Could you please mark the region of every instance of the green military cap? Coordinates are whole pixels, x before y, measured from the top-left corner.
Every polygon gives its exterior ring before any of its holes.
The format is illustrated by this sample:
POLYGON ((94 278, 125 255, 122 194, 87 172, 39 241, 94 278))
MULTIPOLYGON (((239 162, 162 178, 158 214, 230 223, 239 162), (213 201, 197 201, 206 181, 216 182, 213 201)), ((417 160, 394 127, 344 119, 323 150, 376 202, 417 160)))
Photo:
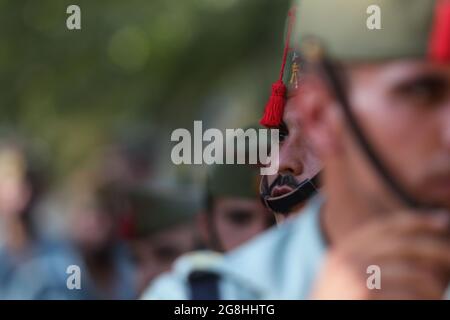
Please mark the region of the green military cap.
POLYGON ((141 237, 176 226, 192 221, 194 215, 198 213, 200 208, 200 200, 197 194, 189 192, 186 190, 162 190, 154 188, 142 188, 129 193, 132 221, 132 231, 130 236, 135 237, 141 237))
POLYGON ((329 57, 343 61, 372 61, 402 58, 420 58, 429 57, 439 60, 449 61, 450 57, 450 1, 446 0, 296 0, 297 8, 295 32, 292 34, 303 50, 307 39, 312 37, 318 40, 324 47, 329 57), (379 25, 375 25, 372 19, 379 19, 379 25))
MULTIPOLYGON (((229 151, 235 154, 235 164, 217 164, 209 166, 207 172, 207 177, 206 186, 208 195, 214 197, 230 197, 249 198, 253 199, 257 197, 259 188, 260 174, 260 166, 257 162, 253 164, 249 164, 249 151, 258 154, 260 148, 267 147, 262 145, 262 140, 258 138, 258 130, 263 128, 255 125, 244 128, 242 133, 236 135, 236 140, 234 144, 234 149, 229 151), (238 145, 237 140, 243 141, 244 136, 248 129, 257 134, 255 135, 248 135, 244 143, 238 145), (245 158, 245 164, 236 164, 236 160, 239 155, 245 158)), ((269 134, 266 143, 270 144, 270 136, 269 134)))
POLYGON ((277 127, 281 124, 286 98, 297 93, 301 85, 302 57, 311 54, 311 49, 324 48, 329 57, 343 61, 377 61, 400 58, 423 58, 427 57, 435 61, 444 62, 450 62, 450 0, 295 0, 294 5, 288 13, 285 34, 285 45, 279 79, 272 86, 272 92, 260 123, 267 127, 277 127), (379 24, 373 22, 379 19, 379 24))
POLYGON ((221 197, 228 197, 247 198, 254 199, 258 196, 258 192, 260 175, 259 167, 255 165, 243 164, 242 165, 236 164, 224 164, 222 165, 213 165, 210 169, 207 176, 207 189, 208 195, 214 198, 221 197))

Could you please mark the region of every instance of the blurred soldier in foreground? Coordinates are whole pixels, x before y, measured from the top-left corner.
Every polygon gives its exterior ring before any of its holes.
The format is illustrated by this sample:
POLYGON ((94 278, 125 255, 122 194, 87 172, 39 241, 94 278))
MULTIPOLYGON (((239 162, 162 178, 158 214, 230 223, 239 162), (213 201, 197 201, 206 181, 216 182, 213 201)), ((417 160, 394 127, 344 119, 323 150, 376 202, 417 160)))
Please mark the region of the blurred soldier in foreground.
POLYGON ((177 260, 171 273, 164 275, 156 280, 154 284, 144 293, 143 299, 212 299, 217 291, 213 281, 217 275, 215 269, 221 261, 222 253, 234 249, 265 230, 274 224, 274 219, 270 212, 264 207, 258 198, 258 187, 260 178, 258 166, 242 165, 215 165, 209 168, 206 186, 205 209, 199 216, 198 222, 201 238, 204 244, 204 249, 184 256, 177 260))
POLYGON ((195 196, 184 190, 183 193, 172 190, 161 190, 141 188, 132 192, 130 199, 130 209, 128 217, 126 234, 131 246, 137 269, 137 281, 139 294, 143 291, 150 281, 160 274, 169 270, 176 258, 196 248, 196 240, 194 224, 194 218, 199 210, 198 202, 195 196))
POLYGON ((308 68, 304 76, 300 94, 295 99, 297 105, 302 108, 302 123, 326 169, 322 177, 324 198, 318 196, 310 202, 299 217, 253 241, 226 257, 221 267, 220 297, 226 299, 439 299, 444 297, 450 275, 450 244, 448 240, 450 211, 450 65, 450 1, 426 0, 393 1, 383 0, 302 0, 291 14, 298 16, 293 38, 300 43, 301 52, 308 68), (369 29, 367 9, 372 4, 381 8, 382 29, 369 29), (380 270, 381 287, 368 286, 368 270, 380 270))

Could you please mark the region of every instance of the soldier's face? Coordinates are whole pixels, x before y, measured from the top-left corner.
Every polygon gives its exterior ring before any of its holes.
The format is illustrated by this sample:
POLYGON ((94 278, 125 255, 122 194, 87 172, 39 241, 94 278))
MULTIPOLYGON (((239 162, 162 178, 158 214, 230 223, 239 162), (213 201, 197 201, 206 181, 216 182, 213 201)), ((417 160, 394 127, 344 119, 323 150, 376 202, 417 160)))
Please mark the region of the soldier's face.
MULTIPOLYGON (((352 109, 366 137, 388 169, 408 193, 420 201, 450 209, 450 66, 421 61, 404 61, 399 61, 373 65, 359 65, 348 68, 348 94, 352 109)), ((346 165, 340 168, 345 171, 349 179, 354 185, 355 194, 363 190, 373 202, 389 199, 391 194, 370 165, 350 132, 346 121, 335 101, 331 98, 329 104, 333 110, 328 116, 330 128, 321 131, 328 131, 326 138, 315 135, 325 152, 337 154, 346 165)), ((321 103, 328 98, 321 97, 316 102, 321 103)))
POLYGON ((270 218, 270 214, 258 199, 252 199, 229 197, 222 197, 214 200, 214 207, 212 217, 217 236, 224 251, 229 251, 242 244, 269 227, 270 218))
POLYGON ((157 276, 162 273, 169 270, 176 258, 190 251, 194 250, 195 246, 195 242, 194 229, 192 225, 188 224, 170 228, 166 230, 160 231, 145 238, 133 241, 132 244, 132 252, 136 262, 137 271, 136 272, 138 288, 139 292, 145 289, 149 282, 157 276))
MULTIPOLYGON (((321 170, 321 162, 313 148, 303 129, 302 120, 302 113, 300 108, 296 106, 295 99, 288 99, 284 110, 283 119, 283 123, 279 129, 280 133, 279 142, 280 140, 279 161, 279 174, 291 176, 293 178, 281 179, 282 183, 273 187, 271 191, 271 196, 276 197, 290 192, 300 183, 306 179, 311 179, 321 170)), ((271 176, 268 178, 269 186, 276 178, 276 176, 271 176)))

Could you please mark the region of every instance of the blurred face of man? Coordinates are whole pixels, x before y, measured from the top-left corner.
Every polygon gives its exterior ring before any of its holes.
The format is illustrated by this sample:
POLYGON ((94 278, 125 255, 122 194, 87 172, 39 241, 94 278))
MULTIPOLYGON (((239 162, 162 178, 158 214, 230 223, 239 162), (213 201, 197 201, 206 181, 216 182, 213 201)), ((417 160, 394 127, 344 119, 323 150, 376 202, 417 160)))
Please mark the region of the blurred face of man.
POLYGON ((26 208, 31 197, 31 189, 27 183, 22 179, 10 179, 7 177, 0 181, 0 216, 7 218, 17 218, 24 213, 25 208, 26 208))
MULTIPOLYGON (((351 66, 346 70, 348 93, 352 110, 366 137, 388 170, 410 195, 424 203, 450 210, 450 67, 429 62, 405 60, 387 63, 351 66)), ((322 83, 311 81, 307 93, 302 99, 302 105, 307 104, 308 115, 307 126, 318 150, 326 161, 325 166, 334 181, 340 180, 342 189, 354 199, 361 199, 364 204, 378 210, 394 209, 399 203, 371 166, 350 132, 340 108, 322 83)), ((330 193, 338 193, 338 185, 334 184, 330 193)))
POLYGON ((137 279, 139 290, 143 291, 150 281, 160 274, 169 270, 176 258, 187 252, 194 250, 195 246, 194 228, 189 224, 174 227, 158 232, 143 239, 134 241, 132 248, 137 265, 137 279))
POLYGON ((1 148, 0 152, 0 217, 7 219, 15 219, 20 218, 28 206, 32 196, 32 189, 25 176, 26 166, 23 156, 20 151, 13 148, 1 148))
MULTIPOLYGON (((270 186, 280 174, 282 177, 271 189, 271 196, 276 197, 281 196, 292 191, 304 180, 313 178, 321 170, 321 163, 309 140, 305 135, 302 123, 301 106, 297 107, 296 103, 294 98, 289 98, 285 107, 283 117, 283 122, 279 129, 280 135, 279 171, 278 175, 271 176, 267 179, 270 186)), ((303 204, 299 204, 297 208, 293 208, 293 211, 297 211, 303 204)))
POLYGON ((367 140, 392 177, 412 197, 424 204, 433 205, 441 210, 410 208, 402 202, 375 170, 350 130, 342 109, 321 77, 312 73, 304 83, 304 91, 300 99, 305 111, 305 126, 324 162, 324 190, 327 199, 321 211, 323 231, 331 243, 318 278, 313 298, 320 299, 442 299, 448 286, 450 262, 448 234, 450 203, 450 67, 422 61, 401 60, 374 64, 359 64, 345 67, 342 74, 351 109, 367 140), (380 266, 383 286, 379 290, 368 290, 366 270, 371 265, 380 266))
POLYGON ((363 125, 383 159, 386 159, 388 167, 398 178, 413 197, 423 202, 450 209, 450 68, 426 63, 403 62, 389 64, 378 67, 368 67, 355 70, 352 82, 351 97, 363 125))
POLYGON ((70 226, 69 226, 73 239, 79 248, 87 254, 92 254, 101 253, 111 246, 116 237, 117 222, 112 213, 105 212, 96 206, 87 204, 88 205, 81 206, 75 209, 70 220, 70 226))
POLYGON ((211 214, 212 223, 221 246, 224 251, 229 251, 247 241, 256 235, 262 232, 268 228, 270 224, 270 214, 258 199, 252 199, 229 197, 222 197, 214 200, 213 212, 211 214))

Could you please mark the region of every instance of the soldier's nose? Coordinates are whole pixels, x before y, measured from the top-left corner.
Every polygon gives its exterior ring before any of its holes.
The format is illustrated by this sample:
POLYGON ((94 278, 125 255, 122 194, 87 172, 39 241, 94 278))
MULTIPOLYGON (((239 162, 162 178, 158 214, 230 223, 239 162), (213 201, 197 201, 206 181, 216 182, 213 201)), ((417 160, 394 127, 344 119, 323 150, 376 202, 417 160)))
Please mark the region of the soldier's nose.
POLYGON ((283 152, 280 155, 279 172, 282 174, 290 174, 296 176, 300 175, 304 172, 304 167, 302 162, 291 155, 283 152))

